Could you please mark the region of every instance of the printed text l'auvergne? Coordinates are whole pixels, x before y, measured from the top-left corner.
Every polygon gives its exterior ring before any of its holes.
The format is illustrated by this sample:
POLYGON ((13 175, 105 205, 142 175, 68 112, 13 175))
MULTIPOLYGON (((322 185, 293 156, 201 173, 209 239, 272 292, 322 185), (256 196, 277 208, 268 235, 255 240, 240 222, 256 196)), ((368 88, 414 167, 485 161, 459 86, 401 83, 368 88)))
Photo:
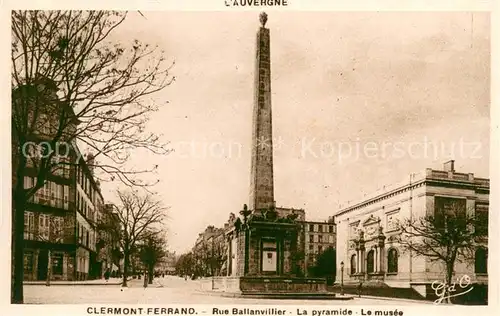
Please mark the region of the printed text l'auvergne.
POLYGON ((262 8, 269 7, 284 7, 288 6, 289 0, 224 0, 227 7, 264 7, 262 8))

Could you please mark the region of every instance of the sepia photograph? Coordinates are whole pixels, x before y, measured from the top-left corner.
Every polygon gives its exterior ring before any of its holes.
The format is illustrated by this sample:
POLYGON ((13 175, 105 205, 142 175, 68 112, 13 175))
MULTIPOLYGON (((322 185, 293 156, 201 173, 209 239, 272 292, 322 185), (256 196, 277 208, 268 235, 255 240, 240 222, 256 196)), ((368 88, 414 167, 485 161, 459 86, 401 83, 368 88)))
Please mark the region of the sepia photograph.
POLYGON ((86 314, 372 315, 349 311, 350 306, 386 306, 393 314, 394 306, 452 305, 488 305, 489 260, 488 253, 490 194, 490 12, 337 12, 233 9, 244 1, 231 1, 232 11, 110 11, 11 10, 11 131, 12 201, 10 302, 14 304, 86 304, 86 314), (285 308, 291 306, 323 306, 323 313, 285 308), (215 307, 198 311, 195 304, 215 307))

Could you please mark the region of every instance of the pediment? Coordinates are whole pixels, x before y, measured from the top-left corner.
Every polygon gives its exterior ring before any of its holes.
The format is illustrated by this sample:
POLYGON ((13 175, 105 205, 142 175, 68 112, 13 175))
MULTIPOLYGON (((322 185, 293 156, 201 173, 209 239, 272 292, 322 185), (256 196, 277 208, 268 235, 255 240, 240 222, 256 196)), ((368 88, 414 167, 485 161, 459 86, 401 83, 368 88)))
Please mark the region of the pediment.
POLYGON ((366 219, 362 224, 364 226, 369 226, 371 225, 380 223, 380 221, 381 221, 379 217, 376 217, 372 215, 366 219))
POLYGON ((360 220, 357 220, 357 221, 349 223, 349 226, 354 227, 358 227, 360 222, 360 220))

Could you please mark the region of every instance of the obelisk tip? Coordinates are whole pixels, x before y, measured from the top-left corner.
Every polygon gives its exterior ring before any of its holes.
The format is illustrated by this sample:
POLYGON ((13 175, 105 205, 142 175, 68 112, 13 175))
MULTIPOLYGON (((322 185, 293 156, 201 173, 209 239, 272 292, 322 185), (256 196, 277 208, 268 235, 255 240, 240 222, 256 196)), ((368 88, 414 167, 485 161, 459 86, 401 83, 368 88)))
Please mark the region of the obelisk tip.
POLYGON ((263 11, 260 15, 260 22, 263 28, 264 26, 265 28, 265 25, 267 21, 268 17, 266 13, 264 12, 263 11))

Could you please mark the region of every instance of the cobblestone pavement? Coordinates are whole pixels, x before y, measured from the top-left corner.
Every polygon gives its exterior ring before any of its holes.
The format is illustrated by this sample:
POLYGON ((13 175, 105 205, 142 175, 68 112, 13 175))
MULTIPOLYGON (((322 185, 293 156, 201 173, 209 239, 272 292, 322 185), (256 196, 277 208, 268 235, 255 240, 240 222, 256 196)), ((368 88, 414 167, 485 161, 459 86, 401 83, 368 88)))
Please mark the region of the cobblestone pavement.
POLYGON ((197 281, 186 280, 176 277, 155 278, 154 284, 143 289, 143 280, 130 280, 128 289, 117 285, 86 285, 66 286, 62 285, 47 287, 43 285, 24 285, 25 303, 30 304, 147 304, 215 304, 220 305, 233 304, 251 305, 255 304, 272 305, 327 305, 334 306, 357 305, 418 305, 423 303, 411 301, 396 301, 385 299, 361 298, 345 301, 313 300, 309 301, 299 300, 280 300, 262 299, 230 298, 198 292, 199 285, 197 281))

